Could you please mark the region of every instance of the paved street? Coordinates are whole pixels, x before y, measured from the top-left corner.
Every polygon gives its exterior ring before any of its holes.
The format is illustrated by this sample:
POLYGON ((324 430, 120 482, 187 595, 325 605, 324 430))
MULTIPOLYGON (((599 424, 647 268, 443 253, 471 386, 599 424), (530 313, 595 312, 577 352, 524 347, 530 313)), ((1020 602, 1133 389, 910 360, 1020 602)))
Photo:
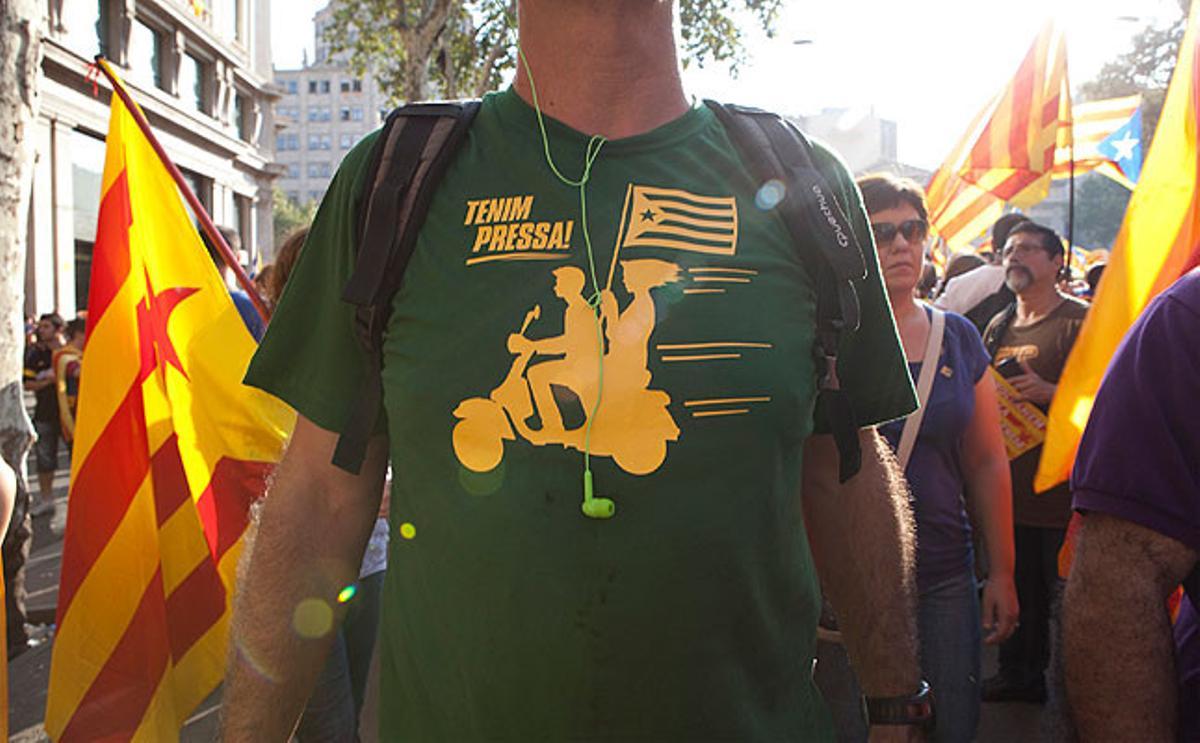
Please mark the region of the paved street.
MULTIPOLYGON (((29 612, 32 622, 53 623, 62 548, 62 533, 67 513, 67 470, 63 469, 56 477, 55 490, 58 506, 54 520, 44 516, 36 518, 33 550, 28 568, 29 612)), ((9 665, 10 705, 10 740, 25 743, 48 740, 42 726, 44 715, 52 645, 52 640, 19 656, 9 665)), ((1012 741, 1052 741, 1061 738, 1049 729, 1052 714, 1043 714, 1043 707, 1025 704, 988 704, 983 707, 979 738, 982 743, 1008 743, 1012 741)), ((185 743, 198 743, 215 740, 219 695, 219 691, 197 711, 183 731, 181 739, 185 743)), ((994 671, 996 654, 992 651, 985 654, 985 678, 994 671)))

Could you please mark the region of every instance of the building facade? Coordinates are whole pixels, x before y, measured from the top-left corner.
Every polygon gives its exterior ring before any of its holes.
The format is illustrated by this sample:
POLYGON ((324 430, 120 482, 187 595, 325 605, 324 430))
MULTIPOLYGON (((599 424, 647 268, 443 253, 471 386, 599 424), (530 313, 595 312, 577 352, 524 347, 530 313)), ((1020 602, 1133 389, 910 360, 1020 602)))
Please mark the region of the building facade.
POLYGON ((817 114, 790 118, 805 133, 829 145, 843 157, 854 173, 862 173, 870 170, 878 163, 897 162, 897 122, 879 117, 873 110, 834 108, 826 108, 817 114))
POLYGON ((332 56, 323 38, 324 31, 331 21, 331 10, 327 7, 315 15, 316 50, 313 62, 295 70, 275 70, 275 80, 282 94, 275 111, 277 125, 275 147, 282 173, 278 185, 289 199, 298 204, 320 200, 343 157, 361 138, 378 127, 389 110, 387 97, 378 88, 372 75, 357 77, 345 62, 332 56))
POLYGON ((242 238, 244 261, 252 267, 262 255, 270 255, 273 229, 271 188, 279 169, 274 165, 273 104, 279 94, 272 83, 269 0, 51 0, 39 88, 42 102, 35 133, 37 151, 26 266, 26 314, 56 311, 68 318, 86 308, 92 251, 95 238, 111 94, 103 78, 96 89, 88 79, 88 67, 98 52, 109 59, 146 115, 155 133, 216 224, 234 228, 242 238))

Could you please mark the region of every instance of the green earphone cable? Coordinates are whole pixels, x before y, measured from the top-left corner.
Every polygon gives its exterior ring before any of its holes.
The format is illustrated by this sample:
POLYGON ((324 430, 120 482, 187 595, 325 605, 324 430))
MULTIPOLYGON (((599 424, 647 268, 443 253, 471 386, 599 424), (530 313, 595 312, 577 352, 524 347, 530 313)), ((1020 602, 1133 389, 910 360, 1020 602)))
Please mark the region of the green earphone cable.
POLYGON ((550 148, 548 136, 531 68, 522 49, 518 45, 518 52, 530 84, 531 95, 542 141, 546 162, 553 173, 563 184, 579 189, 582 230, 584 238, 593 293, 587 300, 595 318, 598 344, 598 388, 595 402, 587 417, 584 439, 584 471, 585 505, 592 500, 592 474, 590 468, 590 456, 591 434, 594 420, 601 404, 604 386, 604 339, 600 305, 601 297, 595 266, 594 253, 590 236, 587 208, 586 187, 590 179, 592 167, 607 140, 601 135, 593 135, 588 143, 585 155, 583 172, 578 180, 573 180, 564 175, 555 164, 550 148))

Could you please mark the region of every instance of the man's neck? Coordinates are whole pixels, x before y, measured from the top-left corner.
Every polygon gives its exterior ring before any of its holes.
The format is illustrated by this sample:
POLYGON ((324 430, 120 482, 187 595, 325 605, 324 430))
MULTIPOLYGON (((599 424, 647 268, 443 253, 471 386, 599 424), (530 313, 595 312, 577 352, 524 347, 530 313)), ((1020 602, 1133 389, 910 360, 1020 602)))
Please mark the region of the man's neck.
POLYGON ((1053 282, 1045 286, 1034 286, 1017 295, 1017 319, 1019 323, 1024 324, 1031 323, 1048 315, 1063 301, 1064 297, 1053 282))
MULTIPOLYGON (((616 139, 648 132, 681 116, 690 108, 683 90, 675 50, 673 28, 673 3, 638 0, 570 0, 524 0, 520 7, 520 41, 536 84, 538 101, 543 113, 581 132, 616 139)), ((534 103, 528 74, 519 60, 514 89, 527 102, 534 103)))

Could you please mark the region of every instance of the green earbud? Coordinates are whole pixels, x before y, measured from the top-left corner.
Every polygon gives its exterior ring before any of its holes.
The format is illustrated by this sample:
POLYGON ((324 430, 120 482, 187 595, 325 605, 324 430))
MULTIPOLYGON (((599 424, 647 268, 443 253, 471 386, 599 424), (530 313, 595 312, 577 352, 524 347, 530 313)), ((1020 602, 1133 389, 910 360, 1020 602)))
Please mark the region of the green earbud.
POLYGON ((615 514, 615 502, 609 498, 597 497, 593 496, 593 486, 592 473, 588 469, 584 474, 584 499, 581 507, 582 511, 587 517, 595 519, 609 519, 615 514))

